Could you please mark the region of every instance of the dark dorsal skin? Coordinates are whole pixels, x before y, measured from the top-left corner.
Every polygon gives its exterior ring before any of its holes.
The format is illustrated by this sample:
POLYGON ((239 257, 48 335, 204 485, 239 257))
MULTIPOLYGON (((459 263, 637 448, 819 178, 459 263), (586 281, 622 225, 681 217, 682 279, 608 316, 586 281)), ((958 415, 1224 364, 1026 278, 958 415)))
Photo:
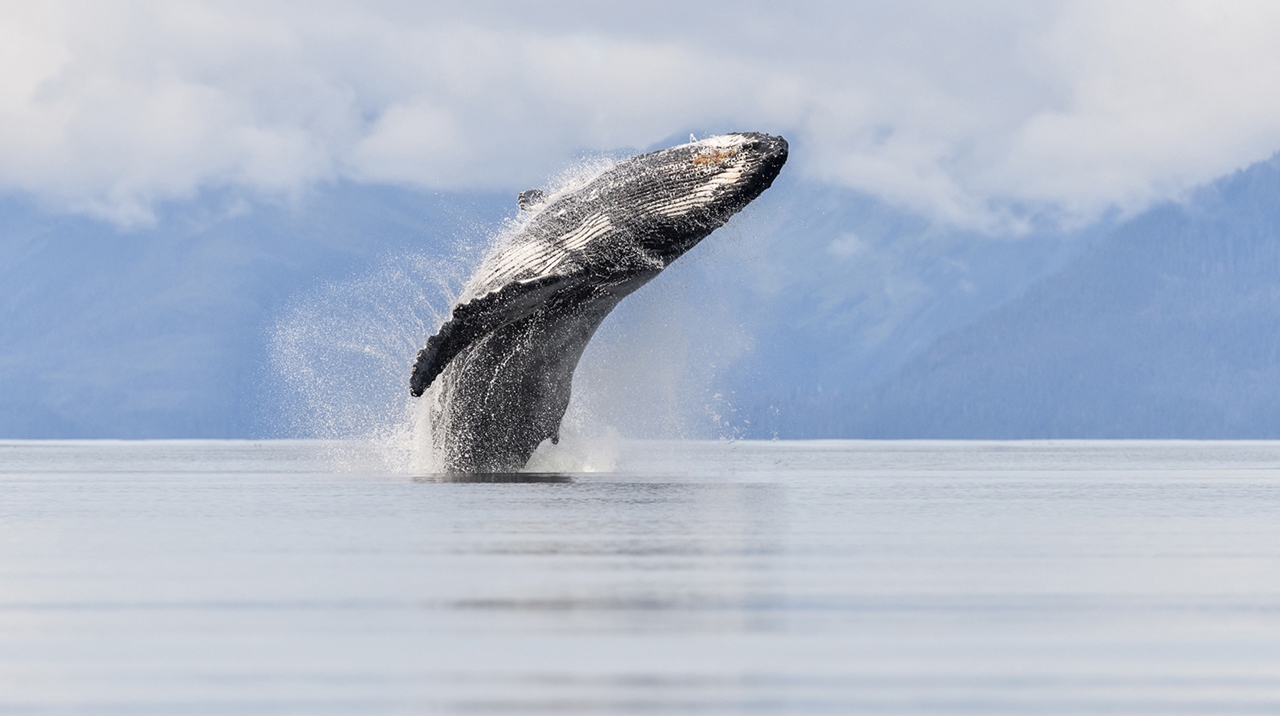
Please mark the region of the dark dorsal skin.
POLYGON ((467 285, 451 316, 418 354, 410 383, 414 397, 429 392, 433 449, 443 470, 456 473, 507 472, 521 469, 541 442, 558 439, 560 423, 569 404, 573 371, 595 330, 619 301, 638 289, 767 189, 787 159, 787 144, 779 137, 752 133, 718 137, 627 159, 576 190, 548 197, 530 192, 522 194, 522 206, 532 212, 519 232, 487 258, 467 285))

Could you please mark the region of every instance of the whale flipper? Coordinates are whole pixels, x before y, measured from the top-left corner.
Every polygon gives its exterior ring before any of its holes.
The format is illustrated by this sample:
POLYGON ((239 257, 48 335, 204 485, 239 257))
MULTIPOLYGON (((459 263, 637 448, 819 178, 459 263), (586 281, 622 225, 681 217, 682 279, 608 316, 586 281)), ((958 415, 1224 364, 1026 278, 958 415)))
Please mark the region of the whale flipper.
POLYGON ((411 396, 420 397, 453 358, 468 347, 478 338, 524 318, 543 307, 549 298, 556 293, 571 289, 585 282, 586 277, 581 275, 552 275, 525 281, 514 282, 492 292, 455 307, 449 320, 444 323, 436 334, 430 337, 416 358, 410 383, 411 396))

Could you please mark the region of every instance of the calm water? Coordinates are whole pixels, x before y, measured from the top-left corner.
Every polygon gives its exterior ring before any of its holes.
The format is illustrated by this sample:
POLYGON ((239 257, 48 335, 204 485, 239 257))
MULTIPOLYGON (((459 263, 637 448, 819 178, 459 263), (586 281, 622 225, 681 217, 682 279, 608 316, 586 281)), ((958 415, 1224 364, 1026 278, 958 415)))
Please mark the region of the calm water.
POLYGON ((0 443, 0 712, 11 714, 754 713, 1211 714, 1280 712, 1280 443, 642 443, 626 445, 620 474, 547 475, 544 482, 453 483, 352 469, 352 455, 335 463, 332 445, 294 442, 0 443))

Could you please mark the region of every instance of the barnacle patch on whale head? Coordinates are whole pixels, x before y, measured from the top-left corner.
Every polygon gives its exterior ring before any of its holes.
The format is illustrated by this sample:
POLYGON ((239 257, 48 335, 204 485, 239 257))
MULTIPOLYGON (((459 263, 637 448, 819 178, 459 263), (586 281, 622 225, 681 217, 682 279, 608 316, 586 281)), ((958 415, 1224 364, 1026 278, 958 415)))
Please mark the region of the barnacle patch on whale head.
POLYGON ((704 165, 711 164, 722 165, 729 159, 736 155, 738 151, 737 148, 728 148, 726 149, 711 149, 697 154, 693 157, 692 162, 698 165, 704 165))

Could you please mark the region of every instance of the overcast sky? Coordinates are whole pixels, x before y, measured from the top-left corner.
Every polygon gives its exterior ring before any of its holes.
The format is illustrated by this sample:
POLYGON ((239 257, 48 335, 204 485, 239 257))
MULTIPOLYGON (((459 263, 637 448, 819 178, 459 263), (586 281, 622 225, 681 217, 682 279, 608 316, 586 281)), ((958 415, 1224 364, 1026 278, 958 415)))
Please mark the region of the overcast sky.
POLYGON ((451 189, 519 189, 535 185, 585 153, 642 148, 693 131, 762 130, 793 140, 792 170, 809 179, 861 189, 945 222, 1007 234, 1032 214, 1079 223, 1114 205, 1129 211, 1268 156, 1280 147, 1280 3, 1162 2, 706 3, 527 3, 516 11, 497 3, 369 3, 33 2, 0 5, 0 191, 32 194, 55 210, 87 212, 121 223, 147 223, 157 201, 190 197, 204 187, 237 187, 271 197, 338 179, 451 189))

